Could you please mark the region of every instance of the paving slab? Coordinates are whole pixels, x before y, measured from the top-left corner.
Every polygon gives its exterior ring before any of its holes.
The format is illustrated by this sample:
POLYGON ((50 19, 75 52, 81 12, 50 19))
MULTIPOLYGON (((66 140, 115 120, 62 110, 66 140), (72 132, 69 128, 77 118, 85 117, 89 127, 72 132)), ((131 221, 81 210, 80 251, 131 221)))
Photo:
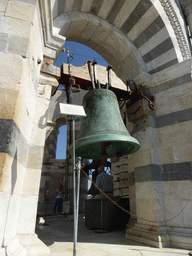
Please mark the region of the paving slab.
MULTIPOLYGON (((125 238, 125 230, 120 230, 109 232, 100 232, 98 233, 93 230, 89 229, 85 227, 85 222, 84 215, 80 213, 79 219, 78 234, 77 251, 76 255, 91 256, 114 256, 112 255, 121 256, 177 256, 181 256, 188 255, 189 251, 180 249, 166 248, 160 249, 145 245, 125 238)), ((50 256, 68 256, 73 255, 73 230, 74 224, 72 215, 70 215, 66 218, 65 216, 62 215, 58 216, 49 216, 45 218, 45 224, 41 225, 37 222, 36 228, 36 232, 39 238, 49 247, 51 252, 50 256)))

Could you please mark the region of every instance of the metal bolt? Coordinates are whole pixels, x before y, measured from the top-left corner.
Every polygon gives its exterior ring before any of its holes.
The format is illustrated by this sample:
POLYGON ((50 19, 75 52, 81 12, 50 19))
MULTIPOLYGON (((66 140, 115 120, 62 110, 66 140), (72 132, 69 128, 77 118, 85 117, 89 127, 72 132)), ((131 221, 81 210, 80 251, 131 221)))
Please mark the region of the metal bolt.
POLYGON ((41 64, 41 59, 39 57, 37 60, 38 65, 41 64))

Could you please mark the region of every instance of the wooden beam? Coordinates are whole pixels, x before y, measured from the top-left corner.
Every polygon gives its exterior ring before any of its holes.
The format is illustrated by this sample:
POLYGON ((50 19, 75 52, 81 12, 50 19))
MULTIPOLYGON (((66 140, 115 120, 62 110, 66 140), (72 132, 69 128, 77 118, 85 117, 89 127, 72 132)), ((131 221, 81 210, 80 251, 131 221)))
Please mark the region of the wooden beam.
MULTIPOLYGON (((69 84, 69 79, 72 75, 75 79, 76 83, 80 85, 81 89, 87 90, 91 85, 91 79, 89 75, 88 66, 86 62, 82 67, 78 67, 70 65, 70 76, 69 74, 68 65, 70 64, 63 63, 61 67, 61 68, 55 66, 47 62, 43 62, 41 69, 41 72, 55 77, 58 81, 60 85, 61 84, 68 86, 69 84)), ((112 70, 111 72, 111 86, 109 89, 113 91, 119 99, 120 98, 129 99, 131 95, 127 92, 127 88, 126 86, 121 79, 120 80, 112 70)), ((100 84, 104 85, 108 83, 108 72, 106 67, 99 65, 97 65, 97 79, 99 80, 100 84)), ((52 95, 52 96, 56 93, 57 89, 58 88, 53 88, 52 95)))
POLYGON ((48 74, 55 77, 57 79, 59 79, 61 76, 61 68, 58 67, 51 64, 47 62, 44 62, 41 67, 41 72, 44 73, 48 74))
MULTIPOLYGON (((87 85, 88 87, 91 83, 91 80, 89 75, 87 63, 86 62, 83 66, 79 67, 73 66, 71 64, 70 68, 71 74, 76 80, 76 83, 80 85, 82 89, 87 89, 87 85)), ((118 78, 114 72, 112 70, 111 75, 111 90, 114 90, 127 91, 127 87, 126 86, 122 81, 122 80, 118 78)), ((105 84, 108 83, 108 75, 107 68, 103 66, 99 65, 97 65, 97 78, 101 84, 105 84)), ((65 84, 69 77, 68 70, 68 64, 64 63, 63 62, 61 69, 61 77, 59 81, 61 83, 65 84)))

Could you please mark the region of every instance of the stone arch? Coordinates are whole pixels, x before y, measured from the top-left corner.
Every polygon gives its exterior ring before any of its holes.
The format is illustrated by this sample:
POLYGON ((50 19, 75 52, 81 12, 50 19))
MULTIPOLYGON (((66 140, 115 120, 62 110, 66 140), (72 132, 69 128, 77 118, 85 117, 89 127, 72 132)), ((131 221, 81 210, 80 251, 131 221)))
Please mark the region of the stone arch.
MULTIPOLYGON (((0 228, 1 253, 5 255, 7 251, 14 249, 13 255, 17 255, 17 249, 24 253, 32 248, 40 255, 47 255, 49 251, 38 239, 35 234, 36 213, 45 134, 47 123, 47 111, 53 87, 57 87, 58 83, 53 76, 40 73, 41 65, 44 60, 52 64, 57 57, 63 46, 66 38, 84 43, 96 50, 109 62, 113 64, 116 74, 124 81, 131 78, 140 83, 151 77, 153 93, 156 98, 157 111, 155 116, 147 120, 147 126, 144 131, 142 122, 133 132, 144 145, 144 149, 132 158, 129 164, 131 170, 129 178, 132 188, 132 209, 137 208, 138 217, 147 218, 151 209, 151 220, 164 220, 162 213, 169 217, 173 216, 171 212, 175 209, 180 211, 185 200, 191 177, 191 129, 191 73, 191 55, 186 26, 187 22, 192 32, 192 6, 190 0, 74 0, 33 0, 27 1, 19 0, 17 1, 4 1, 0 4, 1 18, 1 43, 0 47, 1 67, 1 128, 1 172, 0 189, 2 194, 1 201, 1 210, 2 222, 0 228), (62 20, 56 17, 66 17, 66 26, 62 27, 62 20), (91 40, 82 37, 90 30, 91 40), (132 73, 128 70, 132 64, 136 70, 132 73), (150 193, 147 194, 148 184, 150 181, 150 193), (119 47, 122 61, 118 61, 119 53, 119 47), (144 203, 147 211, 142 211, 144 203), (79 32, 75 30, 80 23, 79 32), (18 245, 13 249, 14 242, 18 245), (16 160, 18 169, 15 168, 16 160), (137 192, 134 192, 137 184, 137 192), (170 188, 173 192, 170 196, 170 188), (125 62, 124 53, 127 58, 125 62), (178 186, 180 189, 178 197, 178 186)), ((178 219, 161 226, 151 226, 141 221, 129 229, 126 236, 152 245, 161 246, 173 245, 191 249, 191 241, 188 236, 192 234, 191 222, 187 215, 191 216, 190 209, 178 219)))
POLYGON ((94 49, 112 65, 116 74, 123 80, 136 78, 141 72, 152 74, 157 73, 185 60, 191 58, 190 46, 184 18, 178 1, 162 0, 157 1, 151 0, 140 0, 134 1, 128 0, 124 0, 120 2, 103 0, 98 2, 94 1, 66 1, 61 2, 57 1, 52 1, 53 25, 53 33, 59 37, 64 36, 69 40, 73 40, 84 44, 94 49), (131 68, 133 73, 130 72, 131 68))
POLYGON ((75 12, 76 13, 66 13, 62 14, 54 19, 53 24, 54 32, 64 36, 67 32, 67 40, 71 41, 75 41, 83 44, 91 48, 100 54, 108 63, 113 65, 113 69, 116 74, 124 81, 133 79, 140 75, 143 72, 147 73, 147 69, 145 64, 142 58, 138 52, 136 48, 124 34, 106 21, 98 17, 96 17, 91 14, 83 14, 75 12), (95 27, 99 27, 98 31, 94 37, 90 37, 90 31, 95 27), (77 34, 81 34, 80 30, 85 33, 81 37, 77 34), (87 24, 89 24, 89 28, 85 28, 87 24), (103 43, 104 39, 106 39, 104 45, 103 43))

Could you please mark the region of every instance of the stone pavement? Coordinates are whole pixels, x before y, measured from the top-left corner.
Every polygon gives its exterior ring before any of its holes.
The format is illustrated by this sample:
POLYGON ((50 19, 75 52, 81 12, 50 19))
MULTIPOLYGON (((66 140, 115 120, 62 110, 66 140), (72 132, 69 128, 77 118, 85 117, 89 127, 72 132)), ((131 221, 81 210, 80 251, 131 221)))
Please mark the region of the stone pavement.
MULTIPOLYGON (((104 233, 97 233, 92 230, 85 227, 84 222, 84 215, 80 214, 79 219, 78 241, 77 246, 77 256, 83 255, 84 256, 111 256, 115 255, 128 256, 181 256, 188 255, 189 251, 188 250, 174 249, 160 249, 151 247, 125 239, 125 231, 123 230, 116 231, 104 233)), ((73 216, 69 215, 66 219, 63 215, 59 216, 54 216, 46 217, 45 225, 39 225, 37 222, 36 228, 36 232, 39 238, 49 247, 51 252, 51 256, 73 256, 73 216)))

